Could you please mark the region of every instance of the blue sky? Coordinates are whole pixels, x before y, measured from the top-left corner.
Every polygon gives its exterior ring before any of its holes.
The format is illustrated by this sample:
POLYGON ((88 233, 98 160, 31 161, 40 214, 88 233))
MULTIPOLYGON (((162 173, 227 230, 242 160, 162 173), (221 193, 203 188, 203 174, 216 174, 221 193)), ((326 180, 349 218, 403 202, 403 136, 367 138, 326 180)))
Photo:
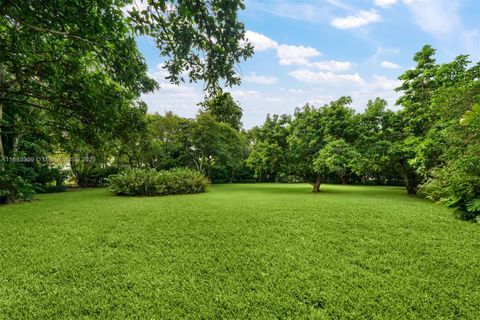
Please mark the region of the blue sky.
MULTIPOLYGON (((274 1, 246 0, 246 10, 241 12, 240 18, 245 24, 248 38, 255 48, 256 54, 237 68, 242 78, 242 85, 228 89, 244 110, 243 123, 246 128, 262 124, 268 113, 293 113, 295 107, 309 103, 319 106, 343 95, 350 95, 353 99, 352 107, 359 112, 363 110, 368 100, 378 96, 388 100, 390 108, 397 108, 394 104, 397 96, 393 89, 398 85, 397 77, 405 70, 414 66, 411 57, 427 43, 437 49, 437 59, 441 62, 451 61, 457 54, 470 54, 473 61, 480 61, 480 0, 360 0, 274 1)), ((164 78, 166 74, 162 68, 162 59, 149 38, 138 38, 138 44, 149 65, 149 73, 162 85, 160 90, 142 97, 149 107, 149 112, 163 113, 169 110, 184 117, 194 117, 198 109, 197 103, 203 100, 202 84, 183 84, 179 86, 169 84, 164 78)))

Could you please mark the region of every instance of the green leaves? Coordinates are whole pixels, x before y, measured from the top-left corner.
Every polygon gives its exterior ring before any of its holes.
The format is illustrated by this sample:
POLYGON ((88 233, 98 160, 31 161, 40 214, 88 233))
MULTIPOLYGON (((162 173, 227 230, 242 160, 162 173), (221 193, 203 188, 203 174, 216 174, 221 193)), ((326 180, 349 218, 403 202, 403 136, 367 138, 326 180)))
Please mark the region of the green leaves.
POLYGON ((216 120, 220 122, 229 124, 233 128, 238 131, 242 127, 241 118, 243 113, 239 103, 234 100, 230 93, 226 92, 219 92, 219 93, 201 104, 204 110, 210 113, 216 120))
POLYGON ((209 184, 208 180, 200 172, 188 169, 176 169, 169 171, 158 171, 154 169, 129 169, 121 173, 108 177, 108 184, 109 190, 119 195, 138 196, 151 196, 177 194, 191 194, 204 192, 209 184))
POLYGON ((182 74, 186 71, 191 81, 204 81, 206 90, 211 94, 218 91, 223 85, 230 86, 240 84, 240 78, 235 71, 235 67, 239 62, 248 58, 253 55, 253 46, 245 41, 245 27, 238 19, 238 11, 244 8, 243 0, 222 0, 202 1, 192 0, 176 1, 171 0, 167 1, 148 1, 148 7, 140 12, 134 8, 130 13, 129 22, 137 33, 153 37, 159 50, 166 60, 165 65, 170 74, 170 82, 177 84, 184 81, 182 74))
POLYGON ((342 182, 346 182, 348 176, 353 173, 360 173, 363 161, 360 153, 352 146, 343 139, 337 139, 329 142, 323 147, 316 158, 313 163, 316 172, 322 174, 334 173, 340 175, 342 182))
POLYGON ((480 212, 480 198, 478 198, 473 200, 472 200, 467 203, 466 207, 469 212, 480 212))
POLYGON ((467 126, 468 125, 475 120, 475 119, 480 118, 480 104, 474 104, 471 109, 465 112, 460 120, 460 124, 463 126, 467 126))

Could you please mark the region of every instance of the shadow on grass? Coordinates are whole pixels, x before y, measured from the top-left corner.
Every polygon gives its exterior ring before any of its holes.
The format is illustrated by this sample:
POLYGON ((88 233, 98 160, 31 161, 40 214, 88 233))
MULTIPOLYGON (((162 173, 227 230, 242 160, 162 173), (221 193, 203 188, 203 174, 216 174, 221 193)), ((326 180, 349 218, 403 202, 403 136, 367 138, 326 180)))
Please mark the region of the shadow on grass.
POLYGON ((222 189, 222 192, 236 192, 243 191, 273 194, 310 194, 314 195, 331 194, 353 194, 376 195, 388 195, 401 196, 406 195, 405 189, 403 187, 393 186, 374 186, 352 185, 342 185, 324 184, 321 186, 320 193, 313 193, 311 184, 304 183, 294 184, 266 183, 257 183, 253 184, 220 184, 210 186, 214 191, 217 187, 222 189))

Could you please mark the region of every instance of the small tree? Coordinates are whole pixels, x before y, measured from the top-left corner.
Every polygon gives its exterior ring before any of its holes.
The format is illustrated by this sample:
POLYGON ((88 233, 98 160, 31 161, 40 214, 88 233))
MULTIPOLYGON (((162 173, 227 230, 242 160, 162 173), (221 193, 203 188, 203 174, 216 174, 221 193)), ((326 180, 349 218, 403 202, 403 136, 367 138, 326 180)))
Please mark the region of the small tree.
POLYGON ((233 98, 229 92, 220 93, 201 104, 204 110, 205 111, 210 113, 216 120, 220 122, 229 124, 233 128, 238 131, 242 126, 241 119, 243 114, 242 109, 239 105, 233 98))

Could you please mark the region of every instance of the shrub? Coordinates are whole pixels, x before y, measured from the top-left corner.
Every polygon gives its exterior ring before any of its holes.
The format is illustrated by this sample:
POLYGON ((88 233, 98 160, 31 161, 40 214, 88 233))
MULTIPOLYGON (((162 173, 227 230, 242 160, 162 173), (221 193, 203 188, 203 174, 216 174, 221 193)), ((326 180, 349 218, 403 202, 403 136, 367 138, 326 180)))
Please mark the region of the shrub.
POLYGON ((101 187, 105 185, 107 181, 106 179, 110 176, 119 172, 118 168, 111 166, 102 167, 96 166, 84 165, 81 169, 74 172, 74 173, 78 186, 83 187, 101 187))
POLYGON ((465 153, 457 158, 449 161, 443 167, 435 169, 432 173, 432 177, 421 187, 420 191, 424 193, 427 197, 435 201, 440 201, 457 210, 461 219, 472 220, 479 219, 480 213, 480 157, 477 155, 480 154, 480 146, 471 145, 467 148, 465 153))
POLYGON ((31 181, 35 175, 33 169, 25 166, 21 163, 15 163, 5 167, 0 173, 0 204, 3 204, 21 201, 30 200, 36 191, 31 181))
POLYGON ((37 175, 35 179, 35 188, 36 192, 40 193, 44 193, 61 192, 66 191, 66 187, 63 185, 65 181, 69 176, 68 172, 57 167, 50 167, 46 165, 42 165, 44 166, 39 166, 36 170, 37 175))
POLYGON ((129 195, 150 196, 176 194, 187 194, 200 193, 205 191, 209 181, 200 172, 189 169, 174 169, 170 171, 157 171, 154 169, 129 169, 121 173, 113 175, 108 178, 108 186, 110 190, 118 195, 129 195))

